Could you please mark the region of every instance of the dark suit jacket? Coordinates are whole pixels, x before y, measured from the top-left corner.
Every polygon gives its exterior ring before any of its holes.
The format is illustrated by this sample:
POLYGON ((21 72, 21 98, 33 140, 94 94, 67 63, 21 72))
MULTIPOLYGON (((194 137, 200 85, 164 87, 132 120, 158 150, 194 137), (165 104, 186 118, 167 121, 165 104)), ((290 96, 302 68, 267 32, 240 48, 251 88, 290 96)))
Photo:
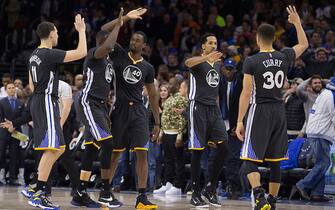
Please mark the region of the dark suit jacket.
POLYGON ((243 85, 243 76, 240 72, 236 72, 233 79, 232 84, 234 87, 232 93, 230 94, 229 101, 229 110, 223 110, 221 109, 227 108, 226 103, 227 105, 227 93, 228 83, 227 79, 223 76, 220 86, 219 91, 220 105, 221 111, 222 113, 226 112, 227 113, 225 117, 229 119, 229 123, 230 129, 232 129, 236 127, 238 115, 239 105, 239 101, 240 95, 242 91, 243 85))
MULTIPOLYGON (((13 111, 8 98, 9 97, 6 97, 0 100, 0 122, 4 122, 6 118, 7 119, 11 121, 12 121, 20 117, 25 110, 25 106, 24 105, 20 100, 16 99, 15 100, 15 108, 13 111)), ((6 135, 7 137, 9 133, 7 129, 0 128, 0 139, 3 138, 5 138, 6 135)), ((15 127, 17 131, 21 131, 21 128, 19 127, 15 127)))

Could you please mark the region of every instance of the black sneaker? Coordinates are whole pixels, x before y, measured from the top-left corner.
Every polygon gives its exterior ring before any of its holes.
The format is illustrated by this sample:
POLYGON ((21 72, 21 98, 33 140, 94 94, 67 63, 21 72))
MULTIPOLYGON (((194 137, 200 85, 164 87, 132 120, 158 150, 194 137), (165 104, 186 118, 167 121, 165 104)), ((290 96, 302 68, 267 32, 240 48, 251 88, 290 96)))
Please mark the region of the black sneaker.
POLYGON ((254 198, 254 210, 270 210, 271 208, 271 206, 265 197, 265 190, 263 188, 259 187, 257 187, 257 188, 253 190, 254 198))
POLYGON ((36 192, 30 198, 28 202, 28 204, 34 207, 38 207, 42 209, 51 210, 59 210, 59 205, 56 205, 52 204, 52 203, 47 196, 46 193, 40 190, 36 192))
POLYGON ((267 198, 268 203, 271 205, 271 209, 269 210, 275 210, 276 209, 277 197, 273 197, 270 193, 267 198))
POLYGON ((90 198, 90 197, 86 191, 81 191, 80 193, 77 189, 74 194, 72 199, 71 204, 75 206, 84 206, 88 208, 99 208, 103 206, 101 204, 96 202, 90 198))
POLYGON ((122 206, 123 204, 123 203, 119 201, 119 200, 115 198, 112 192, 105 192, 101 191, 99 197, 98 202, 104 205, 105 205, 110 208, 117 208, 122 206))
POLYGON ((208 203, 209 202, 212 205, 216 207, 221 207, 221 203, 218 202, 216 192, 212 192, 209 190, 207 189, 209 188, 204 188, 206 189, 202 190, 201 194, 205 197, 205 201, 206 199, 208 203))
POLYGON ((191 205, 195 206, 195 208, 207 208, 210 206, 201 198, 201 194, 199 193, 194 192, 192 193, 191 202, 190 200, 191 205))
POLYGON ((158 207, 157 205, 152 203, 148 200, 146 195, 145 194, 141 194, 139 195, 138 195, 135 206, 136 209, 157 209, 158 207))

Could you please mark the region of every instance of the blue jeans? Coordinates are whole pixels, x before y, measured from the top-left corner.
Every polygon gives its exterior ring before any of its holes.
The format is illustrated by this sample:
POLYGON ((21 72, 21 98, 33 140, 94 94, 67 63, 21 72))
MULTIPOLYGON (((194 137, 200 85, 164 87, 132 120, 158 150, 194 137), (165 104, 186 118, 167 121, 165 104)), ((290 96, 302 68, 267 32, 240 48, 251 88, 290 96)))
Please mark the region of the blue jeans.
POLYGON ((150 140, 149 142, 148 157, 148 181, 147 186, 149 191, 151 191, 155 189, 155 183, 157 179, 161 177, 162 167, 162 158, 161 145, 155 143, 150 140))
POLYGON ((313 138, 309 139, 313 142, 315 157, 316 157, 316 161, 314 166, 310 172, 304 178, 297 183, 297 187, 301 188, 306 191, 311 190, 311 195, 314 196, 320 196, 324 195, 325 181, 325 175, 327 171, 331 164, 330 157, 330 150, 331 142, 324 139, 313 138))
POLYGON ((112 186, 115 187, 120 187, 122 179, 123 173, 124 175, 126 161, 128 158, 128 151, 126 151, 122 153, 121 156, 118 161, 118 166, 116 170, 115 174, 112 181, 112 186))

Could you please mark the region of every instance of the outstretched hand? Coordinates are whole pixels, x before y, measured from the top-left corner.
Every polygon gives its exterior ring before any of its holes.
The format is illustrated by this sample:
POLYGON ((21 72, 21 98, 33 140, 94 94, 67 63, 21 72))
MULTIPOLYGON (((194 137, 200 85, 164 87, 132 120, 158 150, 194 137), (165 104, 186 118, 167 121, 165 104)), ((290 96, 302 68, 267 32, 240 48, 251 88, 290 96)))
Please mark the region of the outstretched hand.
POLYGON ((80 14, 78 14, 75 16, 75 20, 74 24, 75 28, 78 32, 85 31, 86 29, 86 25, 84 19, 85 18, 82 18, 80 14))
POLYGON ((289 15, 288 16, 288 22, 292 24, 301 24, 299 15, 298 14, 296 10, 295 6, 293 6, 289 5, 286 9, 289 15))
POLYGON ((129 12, 128 12, 126 16, 130 19, 142 19, 141 15, 142 16, 145 12, 146 14, 147 9, 145 8, 140 7, 140 8, 133 10, 132 10, 129 12))
POLYGON ((214 51, 212 52, 207 55, 207 59, 210 63, 214 63, 220 60, 223 55, 221 52, 217 51, 214 51))

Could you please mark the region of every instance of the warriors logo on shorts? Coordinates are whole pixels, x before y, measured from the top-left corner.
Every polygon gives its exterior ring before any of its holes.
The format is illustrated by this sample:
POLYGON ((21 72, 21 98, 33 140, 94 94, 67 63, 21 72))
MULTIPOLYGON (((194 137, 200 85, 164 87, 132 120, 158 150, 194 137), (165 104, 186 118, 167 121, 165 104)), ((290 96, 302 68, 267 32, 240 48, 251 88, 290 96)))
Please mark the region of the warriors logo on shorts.
POLYGON ((110 83, 112 81, 113 69, 112 64, 109 63, 106 67, 105 74, 105 78, 108 83, 110 83))
POLYGON ((123 76, 126 82, 131 83, 129 84, 134 84, 138 83, 141 79, 142 78, 142 74, 141 70, 137 67, 133 65, 129 65, 124 69, 123 74, 123 76))
POLYGON ((207 84, 211 87, 217 87, 219 83, 219 74, 213 69, 211 70, 207 73, 206 78, 207 84))

